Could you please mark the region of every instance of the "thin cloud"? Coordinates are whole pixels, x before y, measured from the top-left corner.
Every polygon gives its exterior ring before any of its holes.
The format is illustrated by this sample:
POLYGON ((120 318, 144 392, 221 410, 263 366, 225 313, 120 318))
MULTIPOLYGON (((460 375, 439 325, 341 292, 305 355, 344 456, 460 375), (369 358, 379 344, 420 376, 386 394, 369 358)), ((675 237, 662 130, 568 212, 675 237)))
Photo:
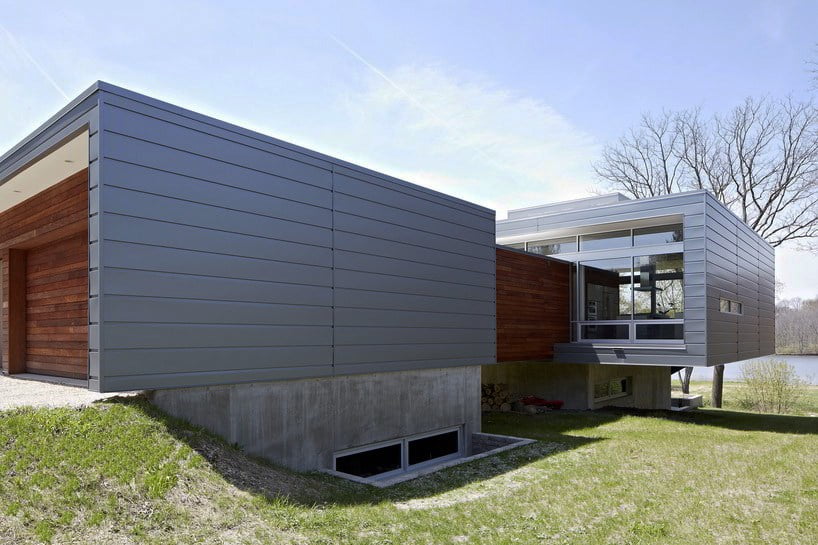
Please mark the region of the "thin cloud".
POLYGON ((13 35, 13 34, 0 23, 0 30, 5 34, 13 49, 33 67, 38 73, 44 77, 47 81, 64 99, 69 100, 70 98, 68 95, 52 77, 48 73, 44 68, 13 35))
POLYGON ((409 180, 501 210, 585 195, 592 179, 591 163, 598 150, 595 141, 544 101, 521 95, 478 75, 458 73, 447 66, 402 66, 374 77, 365 77, 361 87, 346 95, 344 104, 349 116, 348 139, 365 151, 364 160, 369 164, 374 157, 382 169, 399 174, 409 180), (475 157, 474 149, 485 150, 484 154, 475 157), (414 107, 415 101, 425 108, 414 107))
MULTIPOLYGON (((328 36, 347 52, 386 82, 414 105, 439 123, 444 125, 448 123, 439 115, 419 100, 404 88, 353 49, 347 44, 332 34, 328 36)), ((491 161, 495 160, 485 150, 475 146, 474 151, 491 161)), ((450 125, 448 129, 456 133, 458 130, 450 125)), ((459 135, 462 137, 466 135, 459 135)))

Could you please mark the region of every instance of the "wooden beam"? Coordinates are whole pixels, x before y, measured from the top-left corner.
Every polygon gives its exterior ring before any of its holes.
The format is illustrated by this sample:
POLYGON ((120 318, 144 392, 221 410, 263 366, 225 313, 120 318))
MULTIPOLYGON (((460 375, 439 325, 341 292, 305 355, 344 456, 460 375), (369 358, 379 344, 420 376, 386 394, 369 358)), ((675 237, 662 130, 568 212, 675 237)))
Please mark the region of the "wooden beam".
POLYGON ((26 251, 17 249, 9 249, 8 254, 8 316, 8 374, 26 372, 26 251))

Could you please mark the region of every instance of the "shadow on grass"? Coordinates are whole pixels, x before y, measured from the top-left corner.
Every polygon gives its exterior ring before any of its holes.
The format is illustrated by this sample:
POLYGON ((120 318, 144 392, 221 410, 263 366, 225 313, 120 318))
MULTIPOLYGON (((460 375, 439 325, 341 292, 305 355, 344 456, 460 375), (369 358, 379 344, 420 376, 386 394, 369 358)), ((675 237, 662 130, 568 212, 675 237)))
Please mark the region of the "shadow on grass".
MULTIPOLYGON (((535 429, 507 429, 510 425, 514 428, 512 423, 502 422, 502 428, 510 434, 546 440, 554 434, 561 434, 614 422, 626 416, 646 418, 657 418, 669 421, 715 427, 740 431, 763 432, 794 434, 818 434, 818 418, 814 417, 761 413, 705 408, 681 412, 657 410, 645 410, 610 407, 594 411, 566 411, 558 413, 546 413, 549 417, 537 422, 535 429)), ((484 423, 491 425, 491 418, 484 423)), ((494 419, 503 418, 495 415, 494 419)))
POLYGON ((709 409, 705 408, 694 411, 674 413, 674 412, 663 413, 662 417, 671 420, 688 423, 711 426, 740 431, 767 432, 793 434, 818 434, 818 418, 814 417, 756 413, 718 409, 709 409))
MULTIPOLYGON (((202 428, 170 416, 151 404, 144 396, 110 398, 103 402, 123 404, 162 424, 169 433, 201 455, 213 470, 226 481, 240 489, 261 497, 271 503, 283 500, 309 507, 320 505, 373 505, 384 501, 399 502, 429 497, 508 473, 558 453, 587 445, 604 439, 561 435, 555 432, 539 442, 455 466, 383 489, 356 483, 318 472, 300 473, 270 463, 265 460, 243 453, 238 446, 229 444, 224 440, 202 428)), ((500 429, 497 433, 515 434, 500 429)), ((530 433, 524 436, 540 439, 530 433)), ((516 415, 520 420, 528 417, 516 415)))

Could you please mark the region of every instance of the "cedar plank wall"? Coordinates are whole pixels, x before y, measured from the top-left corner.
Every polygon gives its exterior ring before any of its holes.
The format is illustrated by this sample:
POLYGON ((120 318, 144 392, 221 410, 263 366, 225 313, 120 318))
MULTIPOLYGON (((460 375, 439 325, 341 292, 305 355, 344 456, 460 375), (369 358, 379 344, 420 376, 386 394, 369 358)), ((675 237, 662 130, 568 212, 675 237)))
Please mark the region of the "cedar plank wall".
POLYGON ((570 317, 569 312, 569 264, 553 259, 500 248, 496 249, 497 343, 497 362, 552 359, 554 343, 569 342, 570 317))
POLYGON ((4 372, 30 372, 79 378, 87 378, 88 338, 88 174, 86 169, 71 176, 20 204, 0 214, 0 257, 2 264, 2 359, 4 372), (9 352, 9 296, 14 307, 14 293, 9 293, 9 263, 10 251, 19 255, 20 269, 19 281, 25 279, 25 312, 11 312, 17 332, 11 339, 12 353, 9 352))

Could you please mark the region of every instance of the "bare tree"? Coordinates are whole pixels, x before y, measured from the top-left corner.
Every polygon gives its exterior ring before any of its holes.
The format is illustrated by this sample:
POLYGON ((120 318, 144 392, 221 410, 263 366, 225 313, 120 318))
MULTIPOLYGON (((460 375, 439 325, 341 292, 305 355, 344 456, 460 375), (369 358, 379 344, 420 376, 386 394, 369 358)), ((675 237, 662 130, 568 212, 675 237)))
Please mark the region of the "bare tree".
POLYGON ((775 247, 789 241, 807 249, 818 250, 815 239, 818 235, 818 109, 812 102, 780 101, 748 99, 727 114, 704 118, 698 109, 662 113, 658 116, 644 115, 639 125, 603 151, 601 160, 595 166, 596 173, 608 189, 621 191, 637 199, 697 189, 707 189, 775 247))
MULTIPOLYGON (((697 109, 642 116, 640 123, 617 141, 603 150, 601 160, 594 165, 596 173, 608 189, 621 191, 637 199, 692 190, 707 189, 774 247, 787 243, 818 252, 818 110, 813 102, 749 98, 726 114, 706 117, 697 109)), ((719 407, 722 399, 723 366, 715 366, 713 377, 713 405, 719 407)))
POLYGON ((818 299, 803 300, 799 298, 780 300, 776 306, 776 352, 782 354, 818 354, 818 299))

